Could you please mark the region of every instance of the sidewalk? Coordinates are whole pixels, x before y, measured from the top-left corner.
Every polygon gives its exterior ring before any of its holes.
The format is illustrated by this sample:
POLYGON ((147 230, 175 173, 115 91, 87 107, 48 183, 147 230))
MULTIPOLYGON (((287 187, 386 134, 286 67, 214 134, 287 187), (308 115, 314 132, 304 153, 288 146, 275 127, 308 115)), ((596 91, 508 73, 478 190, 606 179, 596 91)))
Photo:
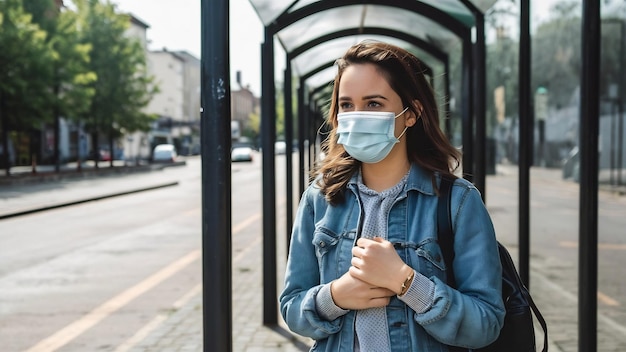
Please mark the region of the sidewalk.
POLYGON ((60 173, 54 173, 48 168, 40 167, 38 172, 34 174, 24 168, 13 168, 11 176, 0 175, 0 219, 53 208, 71 204, 76 204, 88 201, 155 188, 171 186, 177 183, 176 179, 164 180, 152 171, 162 170, 163 166, 144 165, 129 167, 119 167, 111 168, 102 166, 98 171, 91 167, 84 167, 80 173, 72 165, 64 167, 60 173), (132 173, 136 175, 123 184, 108 181, 122 175, 132 173))
MULTIPOLYGON (((232 340, 233 352, 291 352, 308 351, 313 341, 291 334, 282 321, 275 328, 262 325, 263 308, 262 249, 259 238, 243 252, 237 253, 232 259, 232 305, 233 313, 232 340)), ((176 180, 166 181, 151 172, 141 172, 134 176, 127 178, 128 182, 121 184, 110 177, 101 177, 73 182, 63 178, 43 183, 14 184, 10 186, 0 183, 0 218, 19 211, 27 211, 34 208, 49 207, 70 202, 84 201, 89 198, 110 196, 117 193, 138 191, 147 187, 165 187, 176 180)), ((118 347, 114 352, 177 351, 203 351, 202 321, 202 291, 199 285, 197 290, 190 292, 173 305, 170 315, 157 317, 154 321, 133 336, 127 345, 118 347)), ((553 263, 549 259, 532 257, 531 264, 532 293, 545 318, 550 317, 548 328, 550 340, 549 352, 577 351, 576 298, 556 287, 550 278, 558 274, 558 263, 553 263), (563 304, 554 305, 555 301, 563 304), (559 341, 558 345, 552 341, 559 341)), ((612 320, 599 317, 598 322, 598 345, 600 351, 619 351, 620 339, 621 326, 616 327, 612 320)), ((278 229, 278 281, 279 287, 283 279, 285 251, 285 231, 278 229)), ((554 183, 557 179, 554 172, 539 175, 548 178, 554 183)), ((282 225, 285 214, 279 210, 277 216, 277 223, 282 225)), ((500 174, 515 173, 514 169, 499 169, 500 174)), ((537 332, 538 346, 542 346, 544 336, 537 332)), ((517 248, 510 246, 511 256, 517 257, 517 248)), ((496 221, 500 213, 496 211, 492 215, 496 221)), ((260 226, 260 220, 249 226, 260 226)), ((257 229, 249 229, 260 233, 257 229)))

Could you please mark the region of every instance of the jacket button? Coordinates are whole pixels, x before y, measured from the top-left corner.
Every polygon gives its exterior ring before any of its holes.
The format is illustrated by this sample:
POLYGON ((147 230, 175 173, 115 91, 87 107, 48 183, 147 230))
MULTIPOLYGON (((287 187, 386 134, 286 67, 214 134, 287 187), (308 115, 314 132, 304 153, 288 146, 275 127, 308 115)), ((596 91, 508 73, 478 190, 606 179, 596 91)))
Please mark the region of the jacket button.
POLYGON ((325 242, 324 241, 320 241, 319 243, 320 247, 325 247, 325 242))

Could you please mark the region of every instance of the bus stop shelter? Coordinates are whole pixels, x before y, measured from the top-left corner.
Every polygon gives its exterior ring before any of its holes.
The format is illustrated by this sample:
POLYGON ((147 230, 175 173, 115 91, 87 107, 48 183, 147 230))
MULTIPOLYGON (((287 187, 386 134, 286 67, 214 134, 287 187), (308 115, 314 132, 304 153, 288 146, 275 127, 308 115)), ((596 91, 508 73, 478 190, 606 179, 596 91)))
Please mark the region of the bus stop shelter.
MULTIPOLYGON (((308 172, 314 165, 320 141, 318 131, 323 124, 325 107, 336 70, 334 63, 350 45, 367 38, 383 40, 406 48, 422 59, 428 67, 433 87, 441 93, 442 125, 450 138, 460 136, 458 143, 463 146, 463 177, 474 183, 484 196, 487 192, 485 180, 489 167, 486 130, 486 94, 485 11, 493 5, 494 0, 443 0, 413 1, 389 0, 351 1, 250 0, 265 28, 264 42, 261 46, 262 89, 261 96, 261 134, 263 157, 263 324, 277 324, 276 239, 276 175, 273 155, 276 138, 276 60, 285 60, 283 92, 285 105, 285 118, 286 155, 292 154, 292 140, 297 140, 299 155, 297 166, 287 157, 286 209, 287 223, 283 225, 290 229, 293 209, 293 169, 298 170, 298 192, 302 192, 308 181, 308 172), (284 51, 285 58, 276 58, 275 47, 278 43, 284 51)), ((204 347, 208 351, 230 351, 232 338, 231 303, 231 207, 230 124, 229 1, 202 0, 202 117, 201 121, 203 166, 203 284, 204 347)), ((600 0, 583 1, 580 125, 585 126, 580 135, 581 156, 579 238, 579 351, 596 351, 598 192, 599 76, 600 0)), ((519 142, 519 270, 523 280, 529 283, 529 171, 531 160, 534 117, 530 78, 530 1, 520 0, 519 78, 519 142)))

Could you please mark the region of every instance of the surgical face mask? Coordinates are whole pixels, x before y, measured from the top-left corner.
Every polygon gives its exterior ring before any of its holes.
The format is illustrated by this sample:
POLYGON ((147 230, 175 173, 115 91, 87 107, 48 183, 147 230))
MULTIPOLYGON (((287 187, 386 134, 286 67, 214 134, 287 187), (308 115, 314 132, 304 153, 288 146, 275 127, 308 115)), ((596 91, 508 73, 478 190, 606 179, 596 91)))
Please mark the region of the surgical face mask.
POLYGON ((338 139, 337 143, 342 144, 349 155, 358 160, 365 163, 376 163, 384 159, 406 131, 407 126, 400 135, 396 138, 394 133, 395 129, 395 119, 407 111, 408 107, 399 114, 395 116, 393 112, 361 111, 356 111, 341 113, 337 113, 338 126, 337 131, 338 139))

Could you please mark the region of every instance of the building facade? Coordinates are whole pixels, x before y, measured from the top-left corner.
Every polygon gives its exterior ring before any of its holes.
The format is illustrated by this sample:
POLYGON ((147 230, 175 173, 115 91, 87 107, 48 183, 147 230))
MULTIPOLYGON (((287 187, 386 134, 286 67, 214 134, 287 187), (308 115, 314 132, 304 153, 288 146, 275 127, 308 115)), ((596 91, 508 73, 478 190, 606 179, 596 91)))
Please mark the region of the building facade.
POLYGON ((183 74, 183 86, 182 127, 183 136, 180 150, 181 154, 199 154, 200 150, 200 138, 201 94, 201 60, 187 51, 176 51, 176 54, 184 59, 183 74))
POLYGON ((252 116, 260 116, 260 102, 259 98, 254 96, 253 92, 247 87, 241 87, 241 85, 239 90, 231 90, 231 120, 239 130, 237 137, 233 142, 239 142, 243 137, 243 141, 251 143, 257 147, 259 147, 258 143, 259 119, 254 120, 252 116))
POLYGON ((155 83, 159 90, 153 97, 146 109, 148 113, 157 115, 158 117, 152 127, 152 147, 161 144, 173 144, 180 150, 182 138, 186 132, 182 126, 183 118, 184 84, 184 66, 185 60, 180 56, 173 52, 164 49, 157 51, 148 51, 149 72, 155 79, 155 83))

